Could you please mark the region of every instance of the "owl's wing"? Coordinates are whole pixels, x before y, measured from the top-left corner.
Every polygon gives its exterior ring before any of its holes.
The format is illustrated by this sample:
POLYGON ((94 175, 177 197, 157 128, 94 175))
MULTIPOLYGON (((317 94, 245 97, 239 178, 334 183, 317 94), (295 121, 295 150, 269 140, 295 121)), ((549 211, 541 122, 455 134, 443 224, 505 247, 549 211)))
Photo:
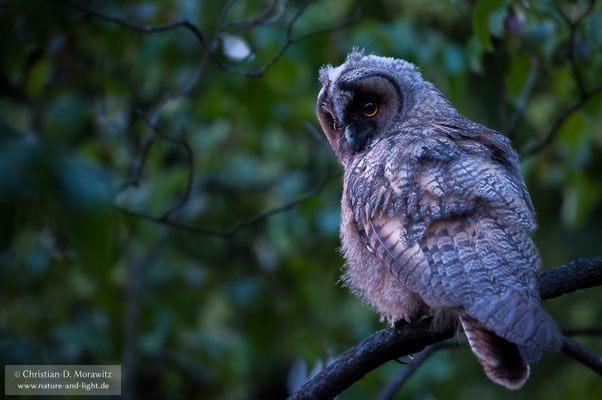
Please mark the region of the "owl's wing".
POLYGON ((401 147, 394 136, 377 145, 351 172, 348 182, 349 195, 357 224, 367 243, 407 288, 419 294, 426 303, 434 307, 448 307, 462 310, 499 335, 514 343, 543 350, 558 350, 559 342, 556 325, 539 305, 539 297, 534 272, 539 263, 537 253, 529 237, 534 227, 532 206, 522 178, 516 166, 515 154, 504 139, 486 137, 497 133, 484 132, 481 142, 447 134, 418 139, 401 147), (524 314, 516 315, 518 309, 524 314))

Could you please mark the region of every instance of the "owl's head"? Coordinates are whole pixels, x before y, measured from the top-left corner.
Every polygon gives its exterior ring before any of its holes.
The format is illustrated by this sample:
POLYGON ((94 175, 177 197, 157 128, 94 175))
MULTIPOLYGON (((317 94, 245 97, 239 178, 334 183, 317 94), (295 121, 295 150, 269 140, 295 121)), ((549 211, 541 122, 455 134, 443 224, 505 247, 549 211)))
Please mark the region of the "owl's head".
POLYGON ((364 57, 363 52, 354 51, 347 56, 345 63, 337 67, 325 66, 320 71, 320 80, 323 86, 318 96, 316 110, 319 121, 335 153, 344 166, 356 155, 366 152, 381 139, 395 132, 400 125, 411 115, 417 104, 423 103, 429 98, 442 97, 432 84, 423 80, 420 73, 414 65, 404 60, 370 55, 364 57))

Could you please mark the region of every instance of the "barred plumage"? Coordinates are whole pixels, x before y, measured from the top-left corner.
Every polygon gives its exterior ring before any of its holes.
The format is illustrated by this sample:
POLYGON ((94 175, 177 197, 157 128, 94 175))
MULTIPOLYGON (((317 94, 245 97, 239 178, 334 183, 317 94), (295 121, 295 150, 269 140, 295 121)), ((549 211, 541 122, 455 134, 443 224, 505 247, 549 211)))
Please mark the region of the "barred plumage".
POLYGON ((344 281, 389 321, 412 320, 428 312, 448 311, 457 317, 486 373, 495 382, 511 389, 520 388, 529 376, 529 364, 537 360, 542 351, 559 351, 562 345, 562 336, 552 318, 541 308, 536 276, 540 261, 530 236, 535 228, 533 205, 518 166, 518 158, 507 137, 461 116, 432 84, 424 81, 414 66, 406 61, 352 52, 342 66, 324 68, 319 72, 323 87, 318 97, 317 114, 326 136, 344 168, 341 228, 342 250, 347 260, 344 281), (376 115, 362 114, 361 106, 378 105, 376 115))

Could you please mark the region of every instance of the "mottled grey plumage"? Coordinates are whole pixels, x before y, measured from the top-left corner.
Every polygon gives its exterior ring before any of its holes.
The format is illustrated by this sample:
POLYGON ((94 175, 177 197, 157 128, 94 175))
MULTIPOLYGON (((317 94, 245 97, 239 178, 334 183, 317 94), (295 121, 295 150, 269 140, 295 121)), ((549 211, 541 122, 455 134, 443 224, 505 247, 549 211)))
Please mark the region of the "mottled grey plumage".
POLYGON ((344 281, 390 322, 415 319, 429 312, 444 312, 459 320, 472 348, 491 380, 513 390, 523 385, 529 374, 529 364, 537 360, 543 351, 559 351, 562 345, 562 336, 552 318, 541 308, 536 276, 540 261, 530 236, 535 229, 534 210, 518 165, 518 157, 507 138, 460 115, 434 85, 423 80, 414 65, 405 61, 352 52, 341 67, 324 67, 319 75, 323 86, 317 100, 317 115, 325 134, 344 168, 341 227, 342 250, 347 261, 344 281))

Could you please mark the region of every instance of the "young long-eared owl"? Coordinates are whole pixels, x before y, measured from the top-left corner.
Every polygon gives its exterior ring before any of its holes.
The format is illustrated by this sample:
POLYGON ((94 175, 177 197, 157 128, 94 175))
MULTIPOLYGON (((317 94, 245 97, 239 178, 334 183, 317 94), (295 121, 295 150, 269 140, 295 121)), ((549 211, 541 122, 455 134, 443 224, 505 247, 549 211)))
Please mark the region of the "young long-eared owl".
POLYGON ((540 264, 537 251, 530 237, 535 228, 533 205, 518 166, 518 158, 507 137, 461 116, 436 87, 423 79, 414 65, 406 61, 353 52, 340 67, 325 66, 320 72, 322 87, 317 99, 317 117, 344 170, 341 222, 342 250, 347 262, 344 281, 389 321, 413 320, 429 313, 449 315, 462 326, 470 345, 490 379, 510 389, 520 388, 529 377, 529 364, 536 361, 543 351, 559 351, 564 340, 555 322, 541 307, 536 274, 540 264))

